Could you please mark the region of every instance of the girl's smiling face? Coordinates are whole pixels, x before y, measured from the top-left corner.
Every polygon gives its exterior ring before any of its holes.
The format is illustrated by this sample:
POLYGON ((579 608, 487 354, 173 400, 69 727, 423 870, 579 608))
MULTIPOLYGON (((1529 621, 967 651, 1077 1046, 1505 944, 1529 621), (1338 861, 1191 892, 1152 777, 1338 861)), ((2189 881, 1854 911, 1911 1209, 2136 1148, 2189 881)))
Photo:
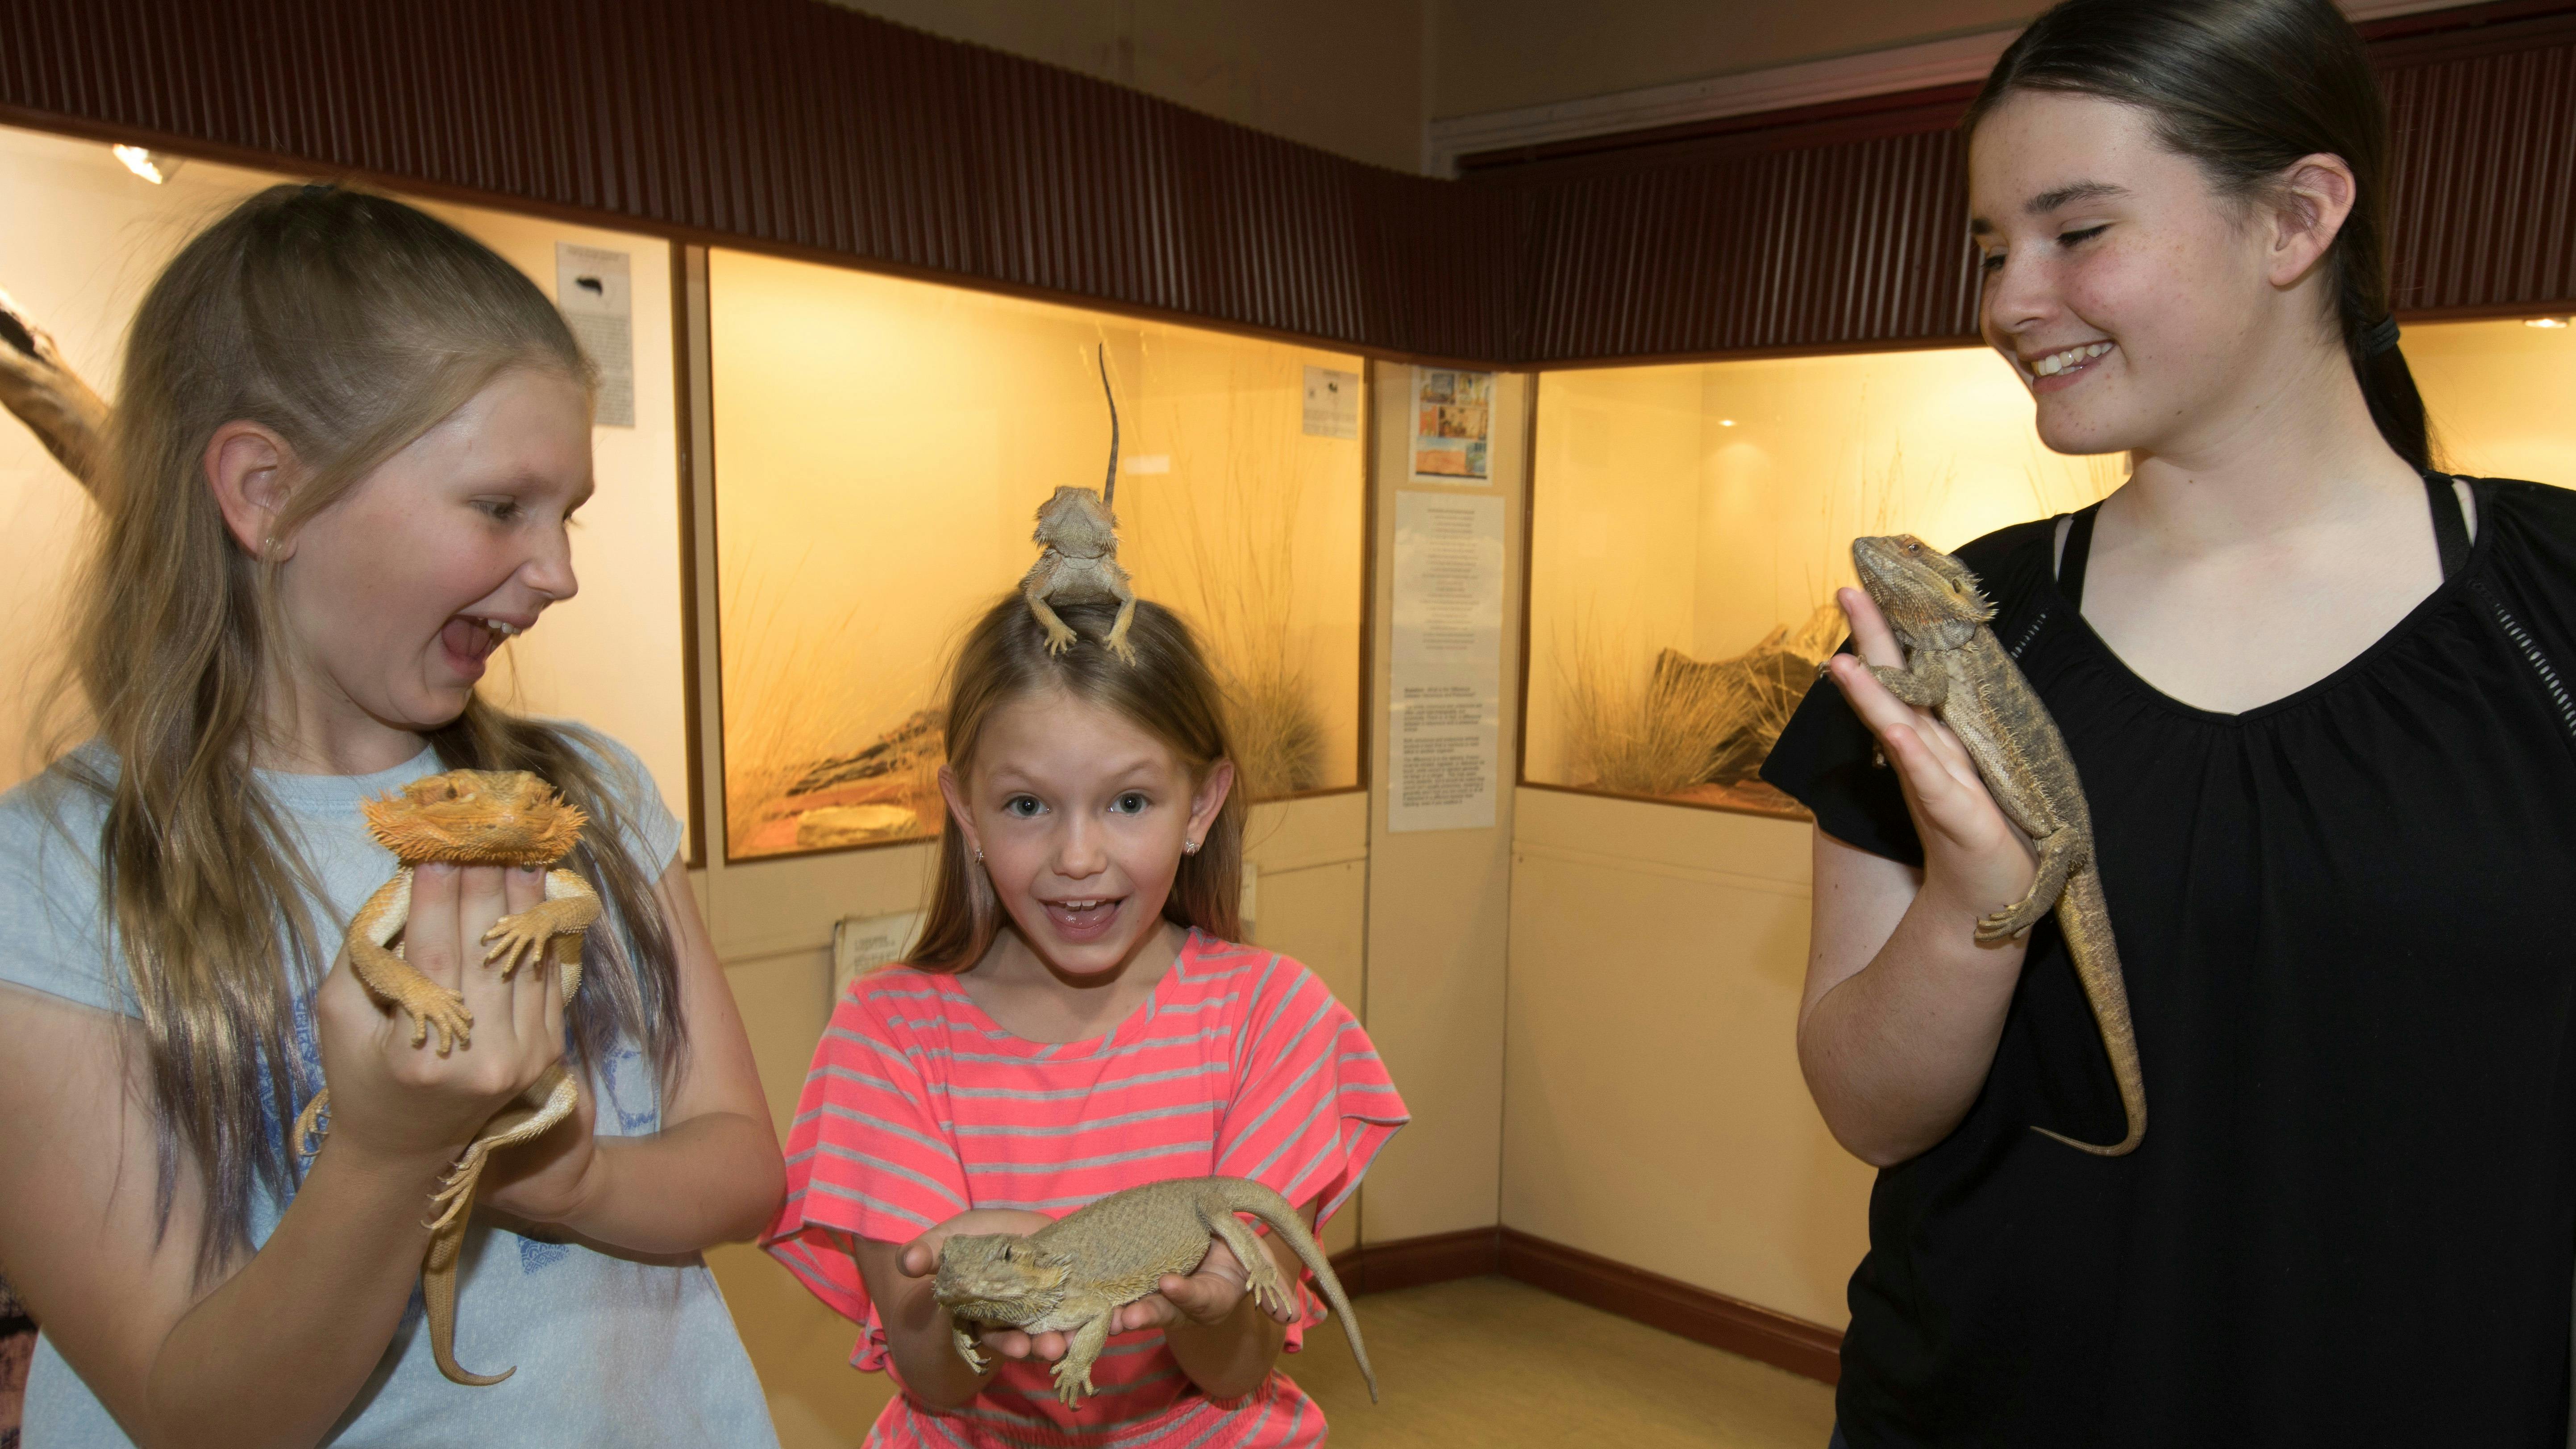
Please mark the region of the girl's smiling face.
POLYGON ((506 371, 454 412, 390 458, 280 543, 279 597, 295 667, 306 688, 354 707, 379 723, 417 732, 444 725, 458 717, 499 641, 534 626, 544 609, 576 594, 568 531, 572 515, 593 491, 588 397, 577 383, 554 372, 522 368, 506 371))
POLYGON ((2264 208, 2220 194, 2195 161, 2164 146, 2145 110, 2081 93, 2021 92, 2003 101, 1979 123, 1969 143, 1972 232, 1982 265, 1981 330, 2035 394, 2037 431, 2052 450, 2080 454, 2190 446, 2194 431, 2258 405, 2318 352, 2328 314, 2311 289, 2298 238, 2283 240, 2264 208))
POLYGON ((1186 847, 1206 838, 1233 781, 1232 763, 1217 761, 1200 779, 1162 740, 1112 710, 1054 690, 996 708, 984 726, 965 775, 943 767, 939 780, 950 809, 1023 941, 1046 964, 1065 977, 1092 977, 1119 971, 1154 937, 1186 847))

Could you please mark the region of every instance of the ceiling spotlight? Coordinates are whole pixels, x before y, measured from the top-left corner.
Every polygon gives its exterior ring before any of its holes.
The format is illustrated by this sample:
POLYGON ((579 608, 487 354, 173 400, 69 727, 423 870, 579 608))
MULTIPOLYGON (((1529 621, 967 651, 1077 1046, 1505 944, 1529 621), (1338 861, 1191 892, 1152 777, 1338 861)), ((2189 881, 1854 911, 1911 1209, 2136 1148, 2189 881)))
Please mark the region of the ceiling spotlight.
POLYGON ((178 158, 156 153, 140 146, 116 145, 111 148, 114 155, 133 174, 156 185, 164 183, 174 175, 182 163, 178 158))
POLYGON ((1719 426, 1732 428, 1737 425, 1735 420, 1731 419, 1719 419, 1719 426))
POLYGON ((2568 329, 2571 325, 2571 318, 2564 316, 2549 316, 2525 319, 2525 325, 2529 327, 2554 330, 2568 329))

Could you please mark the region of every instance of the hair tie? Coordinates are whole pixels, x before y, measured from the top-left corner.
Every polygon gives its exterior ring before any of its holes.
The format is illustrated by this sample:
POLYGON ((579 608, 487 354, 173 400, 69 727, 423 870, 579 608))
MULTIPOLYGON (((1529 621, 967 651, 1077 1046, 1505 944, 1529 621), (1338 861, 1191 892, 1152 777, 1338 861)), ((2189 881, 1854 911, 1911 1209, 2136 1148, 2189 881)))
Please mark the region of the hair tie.
POLYGON ((2398 347, 2400 338, 2400 326, 2392 314, 2385 317, 2364 332, 2359 339, 2359 349, 2363 357, 2375 357, 2398 347))

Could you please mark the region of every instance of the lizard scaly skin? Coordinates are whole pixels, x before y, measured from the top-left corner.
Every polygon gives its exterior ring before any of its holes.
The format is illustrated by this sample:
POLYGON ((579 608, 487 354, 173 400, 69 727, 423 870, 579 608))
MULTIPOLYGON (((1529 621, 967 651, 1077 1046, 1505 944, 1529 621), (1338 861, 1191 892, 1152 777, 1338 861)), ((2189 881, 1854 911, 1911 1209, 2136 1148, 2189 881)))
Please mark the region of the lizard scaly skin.
MULTIPOLYGON (((371 833, 397 857, 398 872, 363 905, 348 928, 347 947, 353 972, 372 994, 413 1017, 413 1044, 420 1047, 434 1027, 441 1055, 470 1044, 471 1018, 459 993, 434 984, 406 961, 394 939, 408 923, 414 869, 422 864, 544 866, 570 853, 588 819, 531 773, 458 770, 412 782, 398 793, 361 805, 371 833)), ((516 1370, 480 1376, 463 1369, 453 1357, 458 1263, 476 1185, 492 1152, 537 1137, 574 1113, 580 1092, 574 1076, 559 1062, 482 1128, 441 1182, 422 1279, 433 1358, 450 1381, 475 1386, 499 1383, 516 1370)), ((543 903, 495 922, 485 934, 485 965, 498 965, 505 981, 522 966, 550 961, 558 967, 567 1003, 579 989, 582 935, 602 912, 598 896, 580 875, 560 869, 547 872, 543 903)), ((300 1113, 292 1140, 304 1152, 327 1130, 328 1086, 300 1113)))
MULTIPOLYGON (((1119 610, 1103 643, 1124 663, 1136 662, 1127 638, 1136 605, 1129 576, 1117 559, 1117 522, 1111 507, 1117 475, 1118 439, 1114 393, 1109 394, 1113 442, 1103 491, 1060 485, 1038 511, 1033 541, 1041 545, 1041 556, 1022 579, 1020 591, 1045 632, 1048 652, 1059 655, 1075 641, 1076 632, 1055 613, 1052 604, 1116 603, 1119 610)), ((1104 391, 1109 392, 1104 349, 1101 362, 1104 391)))
POLYGON ((2123 1156, 2139 1146, 2147 1122, 2141 1068, 2124 982, 2097 867, 2089 810, 2072 758, 2051 715, 1988 626, 1995 612, 1968 568, 1910 535, 1856 538, 1852 552, 1861 581, 1906 652, 1906 668, 1873 667, 1873 673, 1900 701, 1936 712, 1963 745, 2003 814, 2029 839, 2038 856, 2035 880, 2023 900, 1976 923, 1976 939, 1992 943, 2019 934, 2054 909, 2083 990, 2096 1018, 2124 1107, 2128 1132, 2116 1144, 2090 1144, 2036 1126, 2040 1134, 2097 1155, 2123 1156))
POLYGON ((1291 1203, 1269 1187, 1240 1178, 1208 1177, 1153 1183, 1109 1195, 1032 1234, 960 1235, 945 1240, 934 1283, 934 1297, 951 1313, 955 1349, 979 1373, 987 1364, 966 1324, 1008 1325, 1033 1333, 1058 1330, 1069 1335, 1068 1352, 1052 1369, 1058 1397, 1068 1408, 1093 1391, 1089 1372, 1106 1344, 1113 1311, 1155 1292, 1163 1275, 1190 1275, 1207 1255, 1211 1238, 1221 1239, 1248 1272, 1247 1290, 1264 1309, 1285 1313, 1293 1301, 1289 1285, 1256 1235, 1235 1214, 1248 1213, 1277 1231, 1313 1276, 1345 1332, 1374 1402, 1378 1392, 1355 1317, 1327 1259, 1291 1203))

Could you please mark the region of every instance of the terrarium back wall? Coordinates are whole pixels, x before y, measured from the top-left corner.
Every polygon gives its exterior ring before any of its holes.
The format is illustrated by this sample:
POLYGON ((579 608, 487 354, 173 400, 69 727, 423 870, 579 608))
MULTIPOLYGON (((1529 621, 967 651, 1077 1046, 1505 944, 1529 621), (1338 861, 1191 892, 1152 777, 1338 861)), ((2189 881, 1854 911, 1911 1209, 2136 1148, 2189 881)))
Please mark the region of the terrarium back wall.
MULTIPOLYGON (((587 721, 638 751, 670 806, 686 820, 688 796, 668 250, 661 240, 480 209, 423 203, 520 266, 552 295, 558 241, 627 253, 631 284, 636 426, 593 430, 597 493, 580 513, 572 544, 580 594, 548 610, 536 628, 498 653, 483 692, 525 711, 587 721)), ((126 170, 102 143, 0 126, 0 284, 35 323, 51 332, 71 365, 112 402, 126 326, 150 281, 188 237, 246 195, 289 177, 189 160, 159 186, 126 170)), ((9 564, 0 570, 0 788, 32 773, 56 732, 36 725, 30 710, 60 663, 61 627, 94 512, 87 496, 17 420, 0 414, 0 524, 9 564)))
POLYGON ((1365 474, 1357 428, 1305 413, 1308 382, 1328 373, 1353 397, 1360 365, 1349 355, 719 249, 709 268, 728 844, 735 858, 918 838, 937 832, 938 694, 943 670, 967 627, 1035 562, 1034 511, 1059 486, 1101 486, 1112 442, 1099 358, 1117 398, 1121 462, 1115 497, 1124 563, 1139 596, 1177 609, 1199 630, 1230 690, 1238 752, 1256 798, 1356 785, 1365 474))

